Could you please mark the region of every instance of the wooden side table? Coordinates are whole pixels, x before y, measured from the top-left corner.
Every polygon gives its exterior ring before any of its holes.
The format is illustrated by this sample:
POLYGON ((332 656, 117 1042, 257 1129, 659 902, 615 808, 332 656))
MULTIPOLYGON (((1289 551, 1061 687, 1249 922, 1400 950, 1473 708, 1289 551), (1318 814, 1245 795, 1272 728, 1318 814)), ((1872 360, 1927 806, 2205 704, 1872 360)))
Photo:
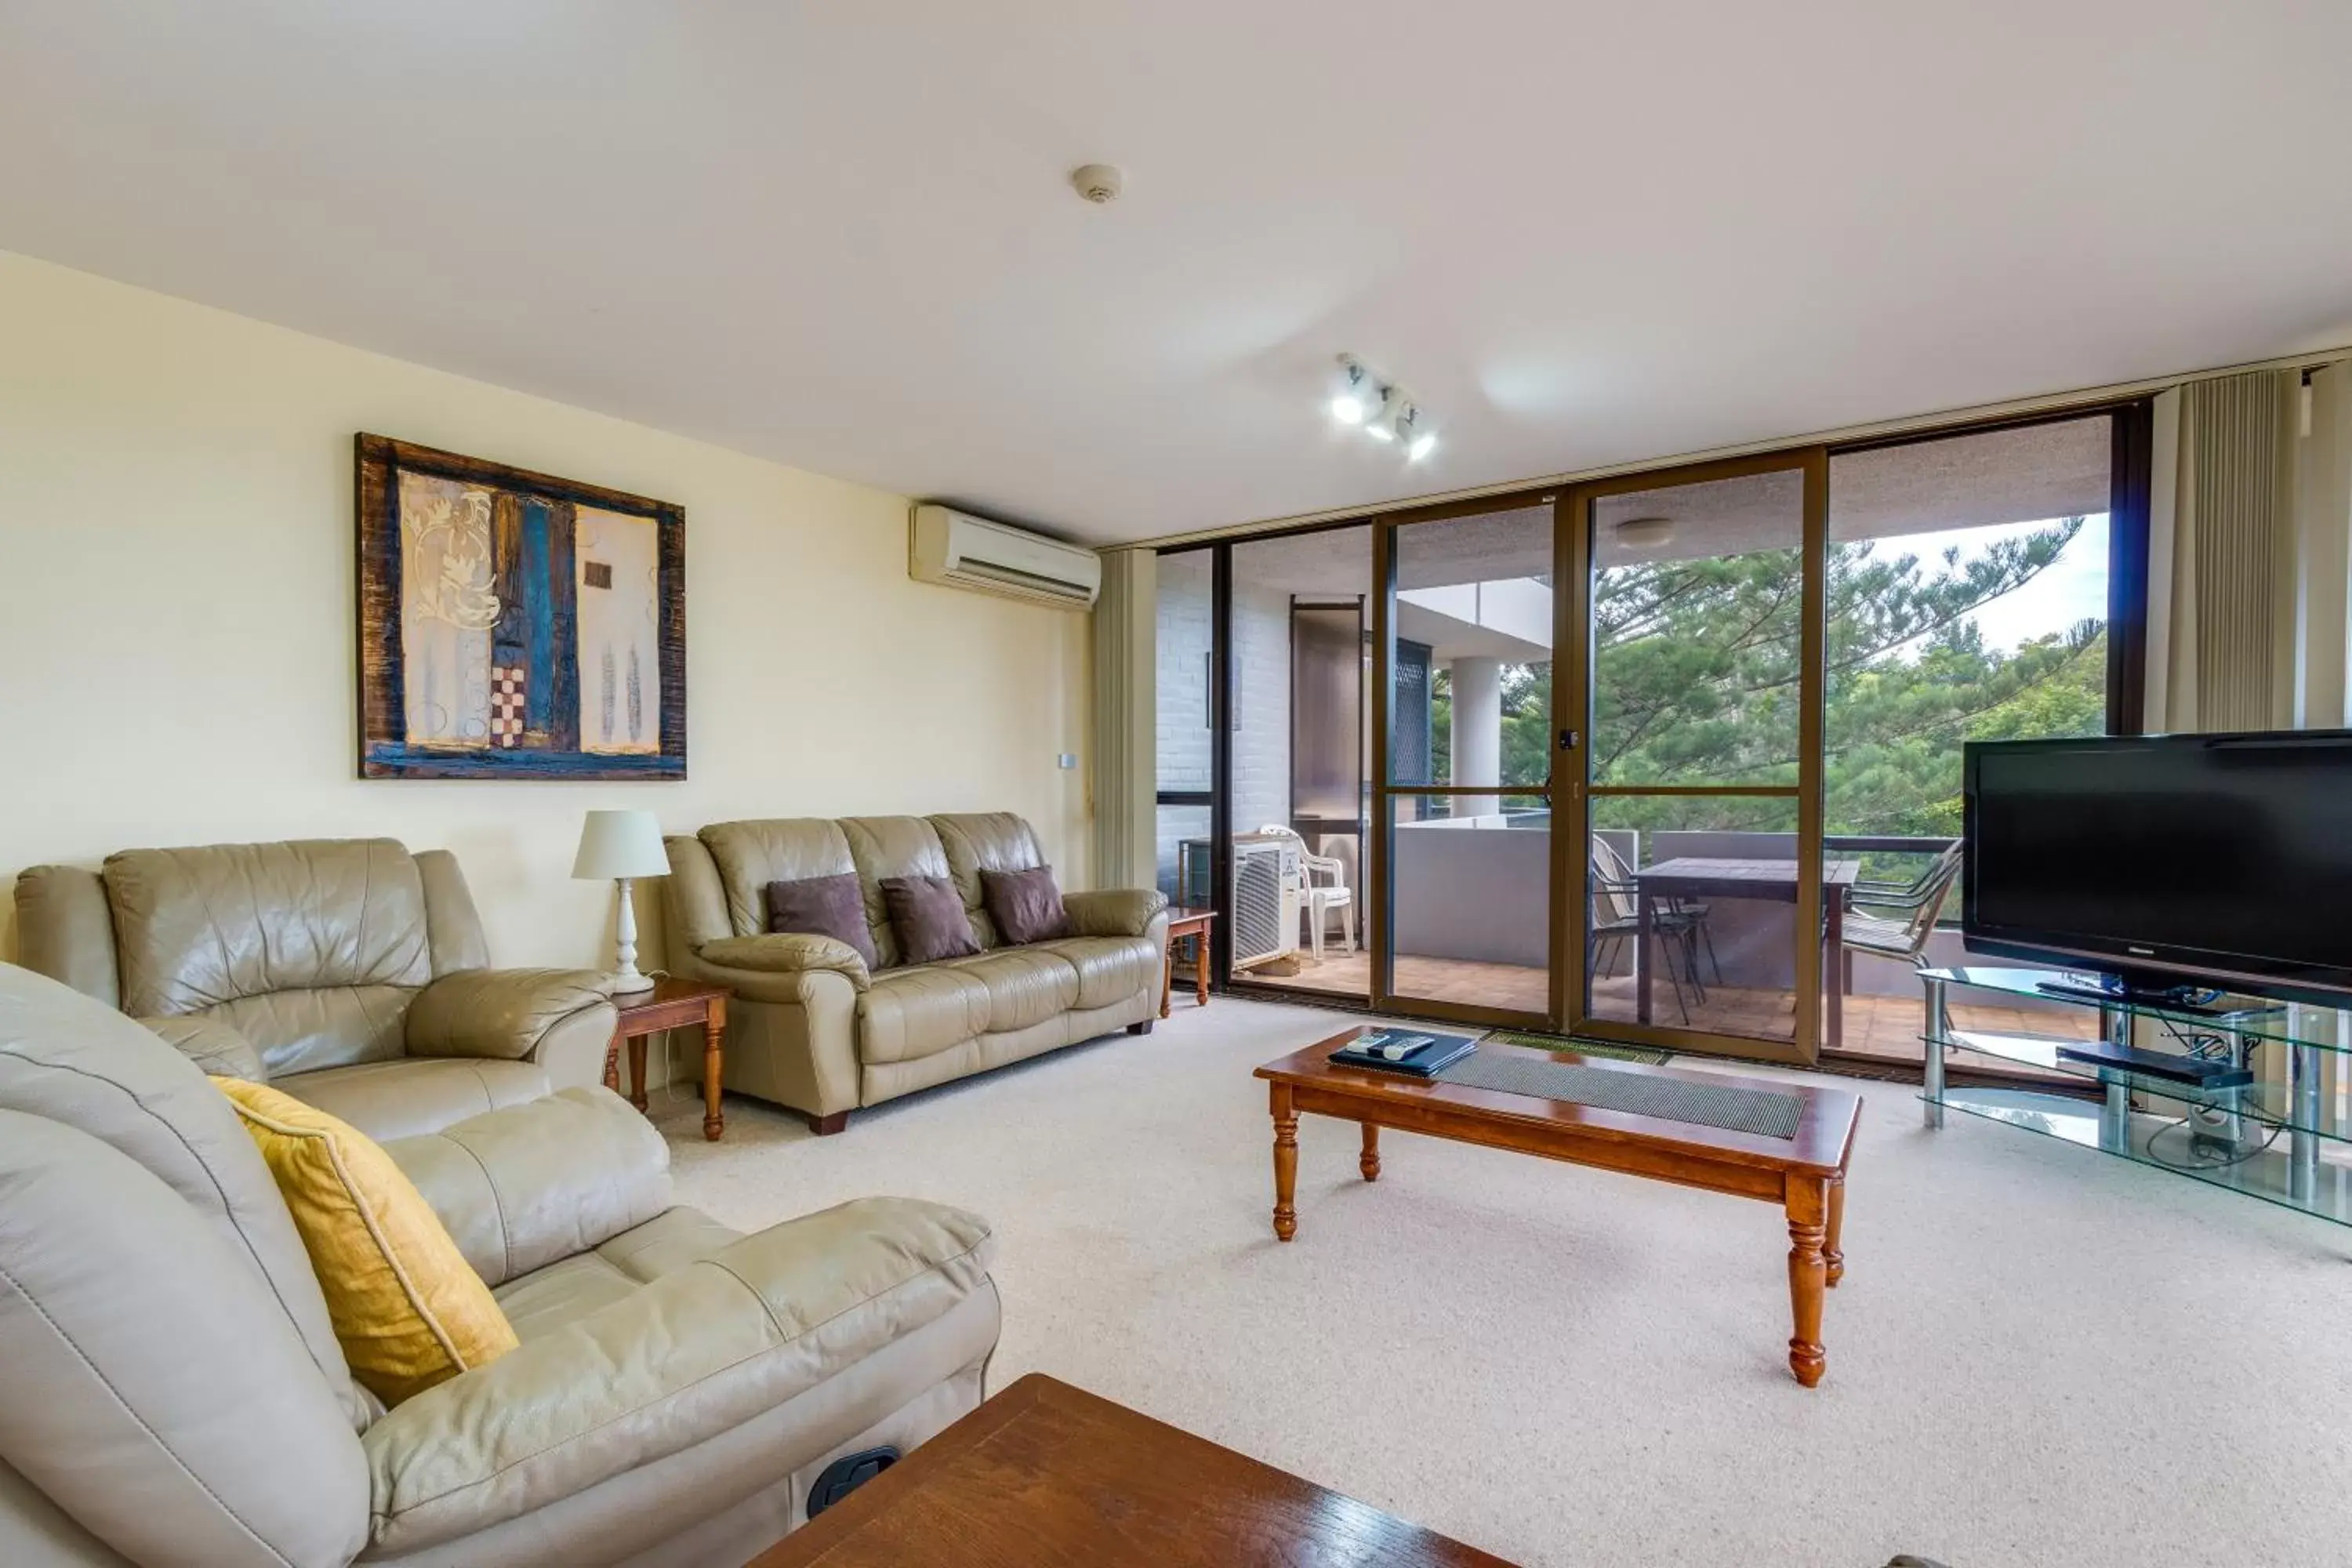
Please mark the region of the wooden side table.
POLYGON ((1169 907, 1168 948, 1164 962, 1163 983, 1159 1016, 1163 1020, 1171 1016, 1171 996, 1177 943, 1187 937, 1192 942, 1196 1005, 1205 1007, 1209 999, 1209 951, 1210 929, 1217 915, 1213 909, 1175 906, 1169 907))
POLYGON ((619 1018, 607 1052, 604 1081, 608 1089, 620 1092, 618 1057, 623 1041, 627 1043, 630 1061, 631 1103, 642 1112, 646 1110, 646 1037, 670 1029, 698 1024, 704 1036, 705 1139, 719 1140, 724 1129, 720 1083, 727 1002, 732 992, 725 986, 657 974, 653 989, 614 997, 619 1018))

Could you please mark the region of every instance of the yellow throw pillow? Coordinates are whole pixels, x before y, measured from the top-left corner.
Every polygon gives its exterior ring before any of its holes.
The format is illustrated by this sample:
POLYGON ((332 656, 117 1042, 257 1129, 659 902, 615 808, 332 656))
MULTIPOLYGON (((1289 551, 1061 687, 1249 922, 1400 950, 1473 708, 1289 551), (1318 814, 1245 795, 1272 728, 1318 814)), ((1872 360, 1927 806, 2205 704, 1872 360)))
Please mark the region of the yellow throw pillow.
POLYGON ((468 1264, 424 1196, 379 1145, 342 1121, 275 1089, 237 1079, 214 1079, 232 1101, 260 1151, 296 1223, 325 1295, 334 1331, 356 1379, 391 1405, 517 1347, 518 1338, 487 1286, 468 1264))

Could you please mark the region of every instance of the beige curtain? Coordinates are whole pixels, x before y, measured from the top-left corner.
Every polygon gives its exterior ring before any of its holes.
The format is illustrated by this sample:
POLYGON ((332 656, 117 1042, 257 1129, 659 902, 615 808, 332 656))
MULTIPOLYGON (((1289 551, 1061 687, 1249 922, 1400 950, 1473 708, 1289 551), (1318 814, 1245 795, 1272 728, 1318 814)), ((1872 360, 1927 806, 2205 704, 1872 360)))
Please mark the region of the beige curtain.
POLYGON ((2191 383, 2158 399, 2157 451, 2172 458, 2170 482, 2154 487, 2158 509, 2169 491, 2170 517, 2151 516, 2150 726, 2175 732, 2283 728, 2292 722, 2294 668, 2294 498, 2301 396, 2300 374, 2291 371, 2256 373, 2191 383), (2156 636, 2158 590, 2163 589, 2162 637, 2156 636))
POLYGON ((1097 887, 1149 888, 1156 882, 1156 552, 1139 549, 1105 552, 1102 589, 1093 612, 1094 868, 1097 887))

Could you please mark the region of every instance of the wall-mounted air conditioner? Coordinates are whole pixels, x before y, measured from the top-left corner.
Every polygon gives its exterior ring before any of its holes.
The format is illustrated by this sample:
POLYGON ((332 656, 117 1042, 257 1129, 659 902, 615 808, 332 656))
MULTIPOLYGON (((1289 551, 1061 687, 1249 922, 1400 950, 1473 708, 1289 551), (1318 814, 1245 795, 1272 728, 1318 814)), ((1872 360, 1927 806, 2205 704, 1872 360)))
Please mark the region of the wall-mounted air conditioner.
POLYGON ((919 581, 993 594, 1076 610, 1091 609, 1099 593, 1102 563, 1095 552, 935 505, 919 505, 911 510, 909 558, 910 574, 919 581))

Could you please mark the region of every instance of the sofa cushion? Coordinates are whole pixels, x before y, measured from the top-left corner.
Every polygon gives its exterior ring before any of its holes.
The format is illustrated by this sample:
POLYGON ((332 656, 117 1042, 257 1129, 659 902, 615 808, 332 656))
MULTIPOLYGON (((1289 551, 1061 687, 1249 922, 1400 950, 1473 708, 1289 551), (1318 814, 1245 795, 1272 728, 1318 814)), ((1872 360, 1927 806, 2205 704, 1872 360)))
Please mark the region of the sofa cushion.
POLYGON ((950 965, 888 969, 876 975, 871 988, 858 995, 856 1003, 860 1055, 865 1061, 893 1062, 929 1056, 987 1032, 993 1002, 984 981, 950 965))
MULTIPOLYGON (((102 872, 111 903, 118 946, 123 1010, 136 1016, 168 1016, 202 1010, 244 997, 317 988, 422 985, 432 977, 422 879, 406 848, 392 839, 307 841, 121 852, 107 858, 102 872)), ((272 1042, 246 1028, 267 1058, 272 1042)))
POLYGON ((334 1116, 379 1142, 425 1135, 488 1111, 543 1098, 553 1090, 546 1070, 534 1063, 494 1058, 419 1058, 362 1064, 272 1079, 271 1086, 334 1116))
POLYGON ((380 1146, 341 1121, 266 1085, 219 1079, 278 1184, 327 1295, 329 1311, 354 1376, 391 1405, 507 1353, 519 1342, 504 1315, 423 1195, 380 1146))
POLYGON ((368 985, 286 990, 240 997, 206 1010, 204 1015, 233 1028, 251 1043, 271 1078, 366 1062, 394 1060, 403 1056, 406 1012, 417 991, 408 986, 368 985))
POLYGON ((992 947, 1015 940, 999 933, 986 904, 982 873, 990 871, 1019 871, 1046 865, 1046 858, 1029 823, 1013 813, 942 814, 929 819, 947 858, 950 874, 972 917, 983 947, 992 947))
POLYGON ((880 884, 885 877, 950 877, 950 865, 936 830, 923 817, 847 817, 839 824, 859 876, 871 938, 883 968, 906 962, 890 927, 888 912, 880 884))
POLYGON ((1039 947, 1002 948, 987 953, 950 961, 949 966, 960 973, 978 979, 988 988, 990 1000, 987 1031, 998 1033, 1026 1028, 1078 1005, 1080 989, 1078 972, 1066 958, 1039 947))
POLYGON ((902 963, 926 964, 980 952, 980 944, 967 912, 951 882, 944 877, 885 877, 880 883, 902 963))
POLYGON ((844 942, 858 953, 870 972, 878 963, 866 922, 862 890, 855 872, 845 873, 771 882, 767 890, 768 916, 766 929, 769 933, 826 936, 844 942))
POLYGON ((828 819, 747 820, 707 826, 698 835, 718 868, 724 889, 732 935, 756 935, 766 929, 766 889, 770 883, 856 871, 843 828, 828 819))
POLYGON ((632 1294, 642 1285, 724 1249, 742 1235, 690 1207, 676 1206, 590 1250, 516 1277, 493 1290, 520 1340, 526 1342, 632 1294))
POLYGON ((1141 991, 1156 992, 1161 982, 1162 953, 1160 945, 1146 937, 1079 936, 1061 939, 1038 945, 1034 951, 1054 955, 1072 966, 1078 981, 1075 1006, 1090 1009, 1107 1006, 1141 991))
POLYGON ((567 1089, 554 1095, 468 1119, 433 1134, 388 1142, 383 1149, 427 1201, 475 1272, 491 1286, 589 1250, 660 1215, 671 1205, 667 1144, 646 1117, 603 1086, 567 1089))
POLYGON ((1009 871, 988 869, 981 872, 984 906, 1001 941, 1008 945, 1023 945, 1071 935, 1067 913, 1050 865, 1009 871))

